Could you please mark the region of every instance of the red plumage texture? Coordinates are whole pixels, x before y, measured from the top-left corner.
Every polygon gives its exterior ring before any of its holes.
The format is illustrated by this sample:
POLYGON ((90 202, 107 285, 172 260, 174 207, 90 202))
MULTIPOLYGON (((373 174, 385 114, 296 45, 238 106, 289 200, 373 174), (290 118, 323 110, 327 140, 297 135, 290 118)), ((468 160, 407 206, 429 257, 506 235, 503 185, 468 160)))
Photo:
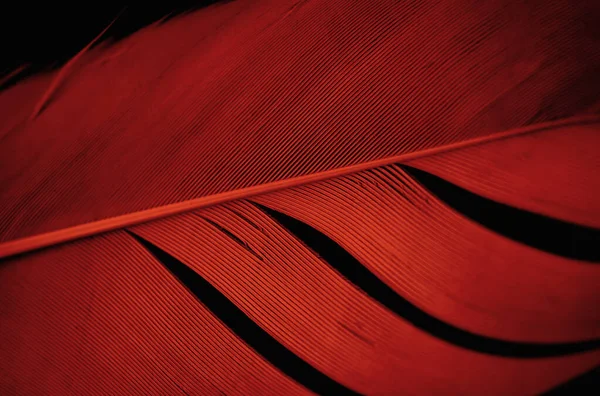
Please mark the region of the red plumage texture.
POLYGON ((417 394, 538 394, 600 365, 600 302, 599 235, 600 105, 600 7, 593 1, 301 1, 238 0, 215 5, 150 26, 119 42, 85 50, 65 70, 36 75, 0 92, 0 393, 5 394, 417 394))

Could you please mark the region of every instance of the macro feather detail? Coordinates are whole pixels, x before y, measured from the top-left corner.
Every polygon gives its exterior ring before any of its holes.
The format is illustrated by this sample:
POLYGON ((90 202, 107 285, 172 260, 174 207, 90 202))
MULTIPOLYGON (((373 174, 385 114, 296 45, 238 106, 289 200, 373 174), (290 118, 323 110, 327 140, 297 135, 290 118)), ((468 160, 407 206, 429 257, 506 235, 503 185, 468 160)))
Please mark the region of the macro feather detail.
POLYGON ((86 47, 67 71, 36 75, 0 92, 0 392, 9 394, 539 394, 600 365, 600 200, 599 112, 600 37, 591 23, 600 13, 594 2, 544 1, 434 2, 272 1, 239 0, 218 4, 150 26, 111 46, 86 47))

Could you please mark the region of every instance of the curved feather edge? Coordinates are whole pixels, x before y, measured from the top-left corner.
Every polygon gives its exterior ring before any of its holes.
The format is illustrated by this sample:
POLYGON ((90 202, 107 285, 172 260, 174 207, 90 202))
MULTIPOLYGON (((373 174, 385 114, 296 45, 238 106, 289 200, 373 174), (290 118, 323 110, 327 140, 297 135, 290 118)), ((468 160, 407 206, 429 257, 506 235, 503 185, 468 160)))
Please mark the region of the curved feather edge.
POLYGON ((399 163, 452 150, 456 150, 488 142, 515 137, 526 134, 542 132, 548 130, 581 125, 599 125, 600 116, 596 115, 576 117, 528 126, 444 146, 355 165, 283 180, 203 197, 196 199, 114 217, 29 237, 0 243, 0 259, 109 231, 147 222, 201 208, 258 195, 341 176, 394 163, 399 163))
POLYGON ((191 199, 455 143, 509 129, 584 113, 597 104, 596 85, 600 55, 594 37, 588 37, 587 22, 593 22, 598 10, 583 3, 560 0, 527 2, 463 2, 460 7, 448 2, 360 2, 341 0, 324 5, 319 1, 238 1, 214 6, 141 31, 112 46, 89 50, 78 61, 79 65, 52 98, 52 103, 33 120, 27 120, 38 99, 56 74, 40 75, 0 93, 0 157, 2 161, 0 201, 0 241, 5 242, 191 199))

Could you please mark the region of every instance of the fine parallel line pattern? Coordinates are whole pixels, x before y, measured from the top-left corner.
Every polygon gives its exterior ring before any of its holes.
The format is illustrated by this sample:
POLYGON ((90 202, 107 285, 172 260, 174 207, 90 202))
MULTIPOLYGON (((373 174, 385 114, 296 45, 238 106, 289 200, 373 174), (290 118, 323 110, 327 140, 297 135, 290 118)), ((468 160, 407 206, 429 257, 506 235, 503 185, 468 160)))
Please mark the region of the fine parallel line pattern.
POLYGON ((137 395, 243 395, 254 394, 277 395, 308 395, 309 391, 284 375, 249 347, 225 326, 208 310, 161 264, 132 237, 120 231, 12 260, 0 268, 0 309, 2 320, 0 328, 0 393, 7 395, 81 394, 94 395, 118 394, 137 395))
POLYGON ((309 365, 280 344, 251 320, 240 310, 207 281, 187 266, 161 249, 135 234, 130 233, 133 237, 170 271, 183 284, 227 326, 239 337, 266 359, 287 375, 318 394, 333 395, 357 395, 357 393, 334 381, 309 365))
POLYGON ((378 278, 414 305, 445 322, 474 333, 512 341, 538 343, 567 343, 600 338, 600 315, 594 308, 600 302, 597 285, 600 281, 600 272, 596 266, 551 254, 508 239, 461 215, 429 192, 396 164, 255 197, 252 201, 286 214, 314 228, 340 245, 378 278))
POLYGON ((446 323, 421 310, 399 295, 362 265, 349 253, 328 237, 306 224, 285 214, 260 205, 260 208, 279 222, 351 282, 357 286, 368 295, 416 327, 445 341, 461 347, 479 352, 500 356, 523 358, 533 358, 557 356, 583 352, 600 348, 600 339, 575 343, 557 344, 540 344, 511 342, 469 332, 446 323))
POLYGON ((588 227, 564 221, 513 207, 478 195, 451 183, 437 176, 422 170, 405 165, 400 166, 410 176, 444 202, 462 215, 500 234, 516 241, 541 250, 575 260, 593 263, 600 263, 600 229, 588 227))
MULTIPOLYGON (((510 129, 585 113, 598 99, 597 85, 584 83, 600 68, 600 46, 587 30, 598 18, 598 9, 567 0, 431 2, 393 1, 359 2, 351 1, 239 0, 218 4, 145 28, 115 45, 92 49, 79 58, 76 70, 34 121, 27 119, 46 88, 32 89, 29 79, 0 92, 0 170, 0 241, 7 241, 206 196, 460 142, 510 129)), ((49 84, 57 73, 36 77, 49 84)))
POLYGON ((596 149, 600 144, 600 134, 595 126, 581 124, 576 127, 549 129, 538 135, 523 135, 510 139, 497 140, 466 148, 406 161, 407 165, 426 171, 484 197, 526 210, 596 229, 600 228, 600 204, 594 192, 600 191, 600 179, 596 174, 600 164, 600 158, 596 149))
MULTIPOLYGON (((238 199, 242 199, 257 195, 341 176, 400 162, 412 163, 416 159, 434 156, 441 153, 459 150, 469 147, 487 143, 492 141, 509 139, 531 133, 543 133, 548 130, 557 130, 563 133, 577 132, 579 127, 597 129, 598 116, 582 116, 569 118, 510 130, 460 142, 368 162, 267 183, 219 193, 185 201, 139 211, 35 235, 5 242, 0 242, 0 258, 16 255, 58 244, 158 219, 238 199)), ((583 209, 588 218, 594 215, 587 209, 583 209)), ((558 204, 564 204, 559 197, 558 204)))
POLYGON ((550 358, 511 358, 489 355, 456 346, 420 330, 370 297, 336 271, 292 234, 253 204, 241 201, 134 227, 133 231, 187 265, 209 282, 270 335, 300 358, 331 378, 363 394, 407 394, 440 393, 479 394, 483 393, 502 394, 518 387, 522 393, 534 394, 564 381, 598 363, 600 350, 550 358))

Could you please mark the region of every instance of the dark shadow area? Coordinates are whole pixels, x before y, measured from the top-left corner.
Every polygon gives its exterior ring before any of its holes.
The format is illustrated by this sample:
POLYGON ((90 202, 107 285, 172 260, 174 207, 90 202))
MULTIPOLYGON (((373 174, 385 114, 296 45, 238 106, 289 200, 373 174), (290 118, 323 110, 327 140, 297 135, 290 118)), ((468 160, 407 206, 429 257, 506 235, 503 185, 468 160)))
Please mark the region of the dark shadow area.
POLYGON ((134 238, 160 262, 222 322, 235 334, 258 353, 282 372, 299 383, 317 394, 338 395, 356 395, 357 393, 351 390, 322 373, 296 355, 280 343, 253 321, 233 303, 226 298, 222 293, 192 269, 158 247, 134 233, 126 231, 134 238))
POLYGON ((0 81, 23 65, 29 66, 15 75, 6 79, 0 86, 0 91, 27 77, 42 71, 47 71, 59 68, 88 44, 120 13, 119 17, 99 42, 116 42, 145 27, 166 17, 165 21, 178 15, 226 1, 212 0, 198 0, 173 3, 167 2, 146 2, 126 7, 118 4, 81 2, 72 4, 48 2, 36 4, 20 3, 3 4, 0 10, 0 31, 2 54, 0 58, 0 81))
POLYGON ((556 387, 542 394, 546 396, 575 395, 587 395, 591 396, 600 394, 600 368, 596 368, 588 372, 556 387))
POLYGON ((364 266, 355 258, 338 244, 327 236, 309 225, 285 214, 256 203, 253 203, 287 229, 339 273, 374 300, 416 327, 434 336, 447 342, 463 348, 492 355, 517 358, 535 358, 567 355, 600 348, 600 340, 595 340, 567 343, 532 343, 505 341, 469 332, 447 323, 423 311, 401 296, 364 266))
POLYGON ((485 198, 462 188, 428 172, 405 165, 399 165, 402 169, 439 199, 461 214, 491 230, 515 241, 546 252, 572 259, 596 263, 600 262, 600 230, 567 222, 517 208, 485 198))

